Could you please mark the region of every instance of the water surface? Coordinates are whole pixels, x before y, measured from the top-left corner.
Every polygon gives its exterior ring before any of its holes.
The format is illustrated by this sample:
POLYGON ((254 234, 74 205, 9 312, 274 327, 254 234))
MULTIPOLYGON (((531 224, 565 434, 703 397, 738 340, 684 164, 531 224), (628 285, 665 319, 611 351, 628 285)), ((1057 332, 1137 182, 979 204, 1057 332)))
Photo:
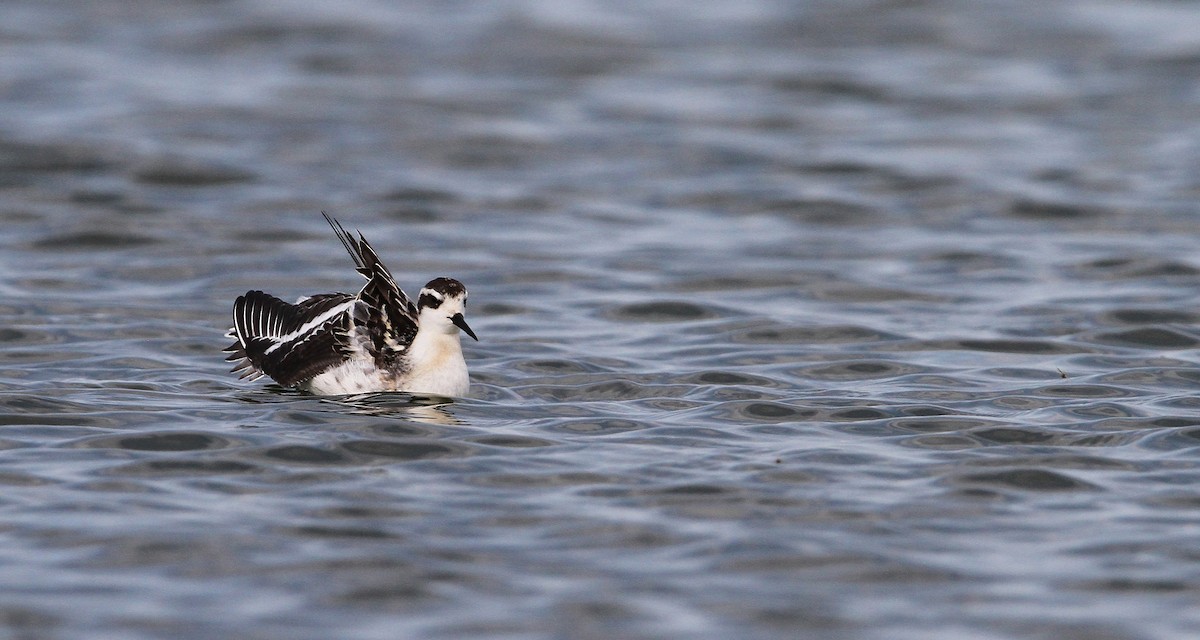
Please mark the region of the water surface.
POLYGON ((303 3, 9 2, 0 39, 0 626, 9 638, 1031 638, 1187 638, 1200 624, 1200 419, 1196 192, 1200 8, 1164 2, 945 2, 667 3, 346 3, 317 10, 303 3), (365 233, 410 293, 435 275, 459 277, 471 289, 471 396, 439 407, 400 394, 319 399, 229 375, 221 353, 232 299, 252 287, 286 297, 358 287, 352 265, 318 213, 324 209, 365 233))

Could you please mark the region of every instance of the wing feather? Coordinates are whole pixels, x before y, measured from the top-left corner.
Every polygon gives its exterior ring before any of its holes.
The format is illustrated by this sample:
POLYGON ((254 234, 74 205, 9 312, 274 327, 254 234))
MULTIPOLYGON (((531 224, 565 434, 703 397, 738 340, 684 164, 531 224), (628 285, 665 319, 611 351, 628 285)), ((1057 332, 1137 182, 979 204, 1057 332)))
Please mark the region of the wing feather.
POLYGON ((301 382, 345 360, 351 354, 348 342, 352 309, 357 303, 354 297, 344 294, 325 294, 308 298, 294 305, 260 291, 250 291, 235 300, 233 313, 234 325, 231 332, 237 341, 225 350, 232 353, 226 360, 236 363, 233 372, 242 372, 242 378, 268 375, 282 385, 287 386, 301 382))
POLYGON ((380 260, 376 252, 360 231, 356 239, 337 221, 323 212, 325 218, 354 261, 358 272, 366 278, 367 282, 356 297, 369 307, 364 327, 371 342, 379 366, 394 366, 399 355, 411 343, 417 332, 418 320, 418 309, 411 299, 399 288, 388 269, 380 260))

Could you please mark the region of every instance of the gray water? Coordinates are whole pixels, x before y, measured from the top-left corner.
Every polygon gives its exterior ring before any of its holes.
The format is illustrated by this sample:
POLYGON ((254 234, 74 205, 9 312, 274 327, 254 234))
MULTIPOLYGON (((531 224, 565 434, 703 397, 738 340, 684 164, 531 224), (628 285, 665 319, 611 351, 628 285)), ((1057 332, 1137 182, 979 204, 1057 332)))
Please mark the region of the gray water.
POLYGON ((1187 638, 1200 629, 1200 210, 1200 5, 1170 1, 486 2, 27 2, 0 6, 0 638, 249 639, 540 638, 1089 639, 1187 638), (233 298, 253 287, 287 298, 360 286, 349 259, 318 214, 323 209, 365 233, 409 292, 439 274, 460 278, 471 289, 470 397, 434 407, 400 394, 320 399, 229 375, 221 352, 233 298))

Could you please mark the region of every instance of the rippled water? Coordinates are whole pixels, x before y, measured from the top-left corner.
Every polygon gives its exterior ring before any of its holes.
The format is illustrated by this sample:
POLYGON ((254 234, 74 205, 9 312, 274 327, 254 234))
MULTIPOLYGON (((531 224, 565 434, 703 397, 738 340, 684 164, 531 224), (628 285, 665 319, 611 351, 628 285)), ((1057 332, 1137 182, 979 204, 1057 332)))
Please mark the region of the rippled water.
POLYGON ((1200 190, 1200 7, 1171 2, 568 2, 350 3, 102 2, 6 2, 0 44, 0 631, 2 638, 995 638, 1116 639, 1189 637, 1200 624, 1200 366, 1197 194, 1200 190), (461 278, 470 288, 472 396, 440 407, 401 395, 320 399, 231 377, 220 352, 232 298, 253 287, 287 297, 359 286, 349 260, 318 214, 324 209, 365 232, 409 291, 437 274, 461 278))

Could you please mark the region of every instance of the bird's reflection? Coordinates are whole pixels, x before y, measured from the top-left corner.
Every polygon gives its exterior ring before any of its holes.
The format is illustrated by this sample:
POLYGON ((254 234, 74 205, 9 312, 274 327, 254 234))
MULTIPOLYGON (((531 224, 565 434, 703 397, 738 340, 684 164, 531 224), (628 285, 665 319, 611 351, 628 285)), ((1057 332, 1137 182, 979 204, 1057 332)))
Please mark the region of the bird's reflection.
POLYGON ((322 400, 350 408, 351 412, 363 415, 398 417, 407 418, 417 422, 436 425, 460 425, 464 423, 455 417, 449 410, 454 401, 450 398, 441 396, 415 395, 404 393, 389 392, 352 395, 322 400))

